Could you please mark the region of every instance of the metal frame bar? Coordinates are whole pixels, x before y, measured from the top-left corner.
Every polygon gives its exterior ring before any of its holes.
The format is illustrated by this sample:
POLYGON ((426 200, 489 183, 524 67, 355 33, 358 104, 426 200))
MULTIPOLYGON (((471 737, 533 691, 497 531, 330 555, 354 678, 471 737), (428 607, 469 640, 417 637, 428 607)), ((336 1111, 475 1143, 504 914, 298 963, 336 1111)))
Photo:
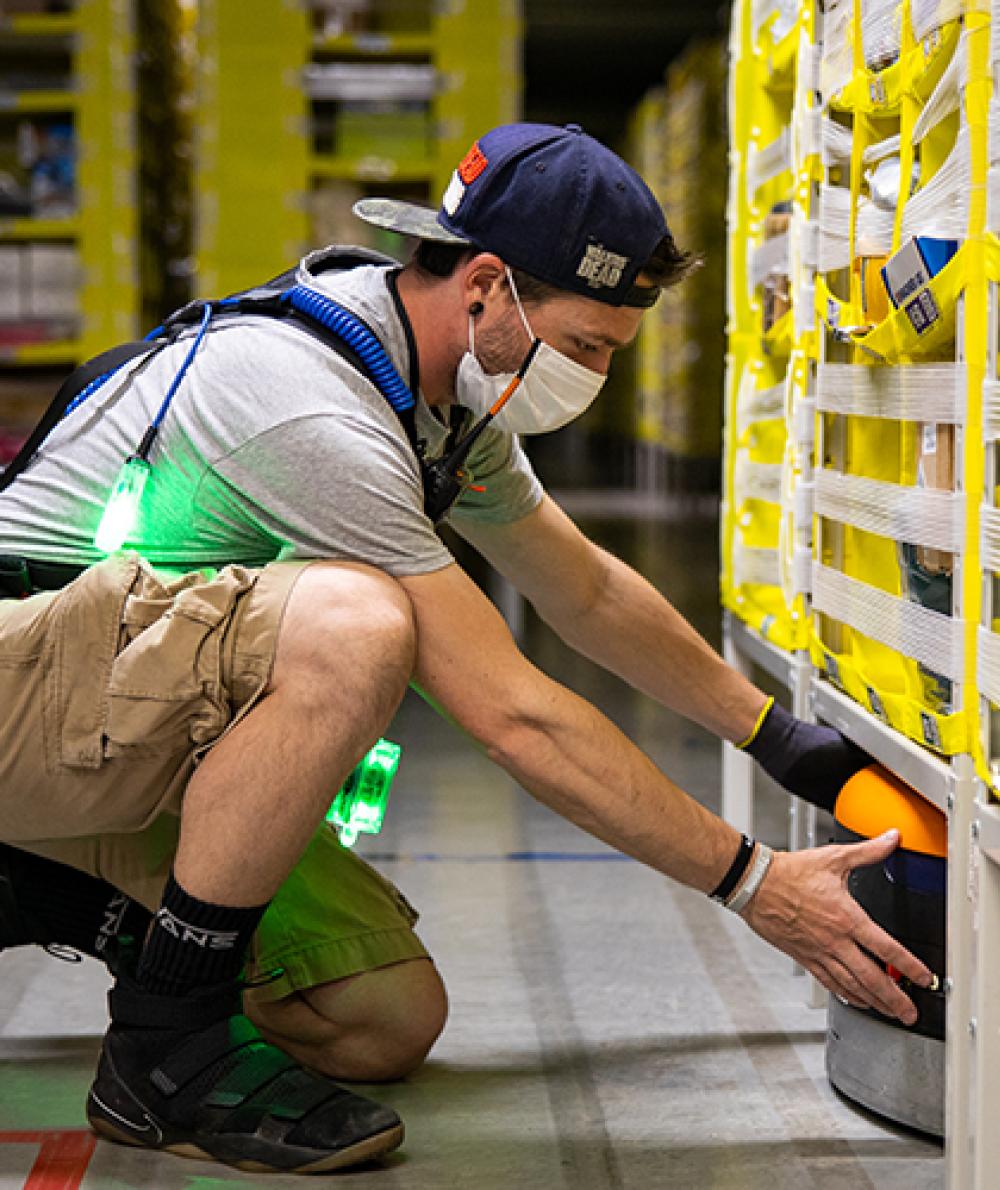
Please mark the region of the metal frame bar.
MULTIPOLYGON (((748 678, 752 678, 755 665, 789 690, 792 713, 801 719, 811 720, 810 698, 812 669, 808 654, 804 651, 789 653, 771 644, 727 610, 723 622, 723 655, 728 664, 748 678)), ((752 758, 729 742, 724 742, 721 816, 744 833, 753 834, 755 763, 752 758)), ((788 850, 799 850, 817 845, 817 809, 794 795, 789 795, 788 850)), ((826 1002, 827 993, 811 975, 806 999, 811 1007, 822 1007, 826 1002)), ((801 975, 807 974, 801 964, 793 963, 793 973, 801 975)))
POLYGON ((914 788, 944 813, 948 812, 947 800, 952 772, 948 764, 921 746, 889 728, 863 707, 834 687, 823 677, 813 675, 810 703, 814 717, 830 724, 852 739, 878 761, 914 788))
MULTIPOLYGON (((790 692, 792 714, 804 719, 810 719, 809 695, 812 670, 808 655, 804 651, 789 653, 768 642, 727 610, 723 622, 723 655, 728 664, 748 678, 752 678, 754 667, 761 668, 790 692)), ((744 752, 727 742, 723 752, 722 818, 743 831, 752 834, 754 802, 754 760, 744 752)), ((790 794, 789 848, 796 849, 815 844, 815 809, 790 794)))
MULTIPOLYGON (((1000 807, 983 784, 979 782, 974 816, 969 829, 970 844, 967 895, 975 942, 970 983, 969 1016, 956 1035, 968 1043, 968 1076, 967 1119, 955 1121, 968 1143, 968 1167, 975 1190, 982 1190, 994 1184, 1000 1163, 1000 1132, 995 1125, 995 1108, 1000 1099, 1000 954, 996 943, 1000 936, 1000 807)), ((949 1184, 956 1189, 963 1184, 953 1177, 949 1184)))

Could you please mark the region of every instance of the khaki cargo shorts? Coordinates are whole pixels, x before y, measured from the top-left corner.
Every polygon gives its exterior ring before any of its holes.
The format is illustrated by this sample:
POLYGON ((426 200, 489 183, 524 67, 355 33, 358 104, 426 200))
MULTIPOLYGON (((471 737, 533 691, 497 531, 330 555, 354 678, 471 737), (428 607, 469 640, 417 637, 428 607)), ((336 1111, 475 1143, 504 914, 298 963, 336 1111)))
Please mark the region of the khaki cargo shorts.
MULTIPOLYGON (((0 839, 97 875, 151 908, 156 908, 176 847, 183 792, 201 757, 255 705, 269 680, 281 618, 289 593, 307 562, 275 563, 258 570, 229 565, 216 574, 197 572, 166 581, 135 555, 123 554, 93 566, 60 592, 44 592, 24 601, 0 600, 0 839)), ((273 1000, 295 990, 428 953, 413 931, 417 915, 394 886, 338 842, 335 832, 324 824, 269 907, 253 944, 251 974, 282 966, 285 976, 255 994, 273 1000)))

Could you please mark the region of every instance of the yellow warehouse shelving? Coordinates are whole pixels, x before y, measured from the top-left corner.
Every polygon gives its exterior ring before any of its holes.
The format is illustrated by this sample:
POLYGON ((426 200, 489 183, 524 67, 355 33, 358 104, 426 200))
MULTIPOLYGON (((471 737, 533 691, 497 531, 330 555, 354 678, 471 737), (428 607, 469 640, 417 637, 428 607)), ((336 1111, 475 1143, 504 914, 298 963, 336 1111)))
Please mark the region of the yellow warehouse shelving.
POLYGON ((816 351, 811 272, 814 236, 811 179, 817 168, 815 85, 808 72, 815 38, 814 5, 748 2, 736 5, 731 39, 728 330, 722 548, 722 599, 733 618, 789 655, 808 644, 807 610, 812 426, 808 396, 810 362, 816 351))
POLYGON ((112 343, 135 335, 138 298, 136 247, 137 212, 135 139, 134 0, 79 0, 71 12, 63 14, 19 14, 14 3, 0 20, 0 53, 12 66, 13 83, 0 92, 0 150, 9 173, 19 174, 15 139, 30 136, 33 116, 43 132, 58 118, 67 156, 75 157, 72 192, 63 196, 62 208, 53 213, 31 195, 34 212, 0 218, 0 252, 6 259, 7 295, 12 300, 21 263, 45 261, 50 272, 51 302, 58 306, 58 315, 5 308, 0 320, 8 329, 0 341, 0 366, 16 381, 16 369, 47 365, 68 365, 112 343), (37 245, 64 246, 59 256, 39 257, 37 245), (29 79, 19 86, 18 76, 29 79))
POLYGON ((497 124, 516 119, 520 108, 520 8, 518 0, 484 0, 438 5, 423 0, 391 5, 374 0, 358 15, 359 27, 331 27, 322 6, 296 2, 202 0, 199 9, 198 137, 195 178, 196 266, 199 292, 218 293, 239 289, 286 267, 308 247, 338 239, 356 243, 366 232, 348 213, 353 197, 390 188, 436 204, 455 166, 478 135, 497 124), (409 71, 402 83, 426 88, 419 100, 373 99, 372 67, 395 85, 391 69, 409 71))
MULTIPOLYGON (((1000 1148, 991 1113, 1000 1091, 1000 812, 996 794, 1000 781, 1000 365, 1000 3, 975 0, 827 0, 809 37, 810 1, 736 0, 731 48, 729 359, 726 439, 729 480, 723 527, 723 582, 730 656, 745 669, 760 665, 800 694, 796 711, 834 724, 941 810, 948 820, 947 1038, 941 1070, 926 1072, 930 1085, 940 1084, 948 1190, 983 1190, 994 1183, 1000 1148), (776 548, 783 595, 811 536, 810 563, 797 569, 810 651, 786 650, 759 618, 760 592, 740 588, 741 528, 755 531, 757 548, 776 548), (794 182, 788 244, 791 309, 762 336, 756 282, 773 265, 754 219, 787 182, 780 173, 789 163, 794 182), (770 473, 782 497, 748 507, 738 499, 748 391, 753 413, 769 410, 785 443, 780 469, 770 473), (881 279, 884 262, 917 237, 942 260, 893 303, 881 279), (789 365, 770 401, 771 361, 788 351, 789 365), (792 76, 794 96, 784 124, 776 101, 792 76)), ((745 757, 727 750, 723 802, 748 826, 753 810, 745 757)))
POLYGON ((725 193, 725 154, 724 131, 725 57, 722 42, 705 42, 692 45, 666 72, 665 86, 652 89, 633 112, 630 134, 632 160, 664 207, 675 240, 685 250, 701 255, 707 264, 676 289, 667 291, 642 323, 636 345, 637 403, 634 431, 641 449, 651 453, 677 487, 714 490, 719 470, 724 343, 721 323, 724 311, 725 246, 723 233, 725 193))

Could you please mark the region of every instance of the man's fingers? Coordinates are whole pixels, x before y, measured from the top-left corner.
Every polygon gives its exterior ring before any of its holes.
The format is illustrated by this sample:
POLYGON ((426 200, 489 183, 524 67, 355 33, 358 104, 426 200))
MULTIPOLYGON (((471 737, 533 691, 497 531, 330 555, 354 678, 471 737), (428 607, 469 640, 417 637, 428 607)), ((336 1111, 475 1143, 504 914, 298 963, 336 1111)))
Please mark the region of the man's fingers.
POLYGON ((834 973, 828 963, 802 957, 799 960, 802 964, 817 980, 825 989, 840 998, 850 1002, 851 996, 849 991, 834 973))
POLYGON ((916 1022, 918 1014, 912 1002, 892 979, 858 947, 853 947, 853 953, 833 957, 840 968, 839 976, 853 998, 860 1000, 864 1007, 873 1008, 884 1015, 897 1018, 908 1026, 916 1022))
POLYGON ((866 915, 853 933, 854 940, 866 950, 886 963, 891 965, 918 986, 927 988, 931 985, 933 977, 929 968, 866 915))
POLYGON ((842 1001, 858 1009, 867 1009, 870 1005, 867 999, 854 993, 849 985, 857 986, 857 982, 841 964, 829 961, 825 962, 802 963, 825 989, 842 1001))
POLYGON ((841 845, 846 870, 850 871, 860 867, 869 866, 882 862, 899 846, 900 832, 894 828, 875 838, 857 843, 841 845))

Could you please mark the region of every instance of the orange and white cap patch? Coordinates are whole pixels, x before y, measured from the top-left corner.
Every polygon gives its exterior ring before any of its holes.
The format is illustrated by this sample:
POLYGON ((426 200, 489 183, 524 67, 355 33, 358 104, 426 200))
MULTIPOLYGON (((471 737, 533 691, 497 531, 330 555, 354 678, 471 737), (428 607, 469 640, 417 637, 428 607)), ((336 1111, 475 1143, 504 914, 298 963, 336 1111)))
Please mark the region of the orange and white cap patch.
POLYGON ((488 159, 482 151, 477 140, 457 168, 457 172, 462 182, 467 186, 473 183, 485 170, 489 164, 488 159))

